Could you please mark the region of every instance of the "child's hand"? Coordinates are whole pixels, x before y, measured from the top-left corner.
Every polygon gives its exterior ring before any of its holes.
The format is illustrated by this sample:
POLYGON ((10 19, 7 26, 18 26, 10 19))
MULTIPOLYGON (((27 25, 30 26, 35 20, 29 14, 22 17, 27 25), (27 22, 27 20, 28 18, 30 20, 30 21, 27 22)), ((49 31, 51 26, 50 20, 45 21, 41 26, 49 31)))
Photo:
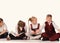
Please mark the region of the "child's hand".
POLYGON ((32 31, 32 34, 36 34, 36 32, 32 31))
POLYGON ((60 29, 58 29, 58 33, 60 33, 60 29))
POLYGON ((35 33, 39 33, 39 29, 35 31, 37 32, 35 33))
POLYGON ((18 35, 20 34, 16 34, 16 37, 20 36, 18 35))

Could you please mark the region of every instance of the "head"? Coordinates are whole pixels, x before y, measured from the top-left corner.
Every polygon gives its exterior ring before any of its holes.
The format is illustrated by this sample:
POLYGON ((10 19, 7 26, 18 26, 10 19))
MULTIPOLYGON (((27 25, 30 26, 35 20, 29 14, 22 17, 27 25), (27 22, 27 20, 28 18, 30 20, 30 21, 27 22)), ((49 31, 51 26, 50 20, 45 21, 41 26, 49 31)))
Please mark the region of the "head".
POLYGON ((25 26, 25 22, 24 22, 20 20, 18 23, 18 28, 17 29, 19 34, 21 32, 20 28, 20 26, 23 30, 25 26))
POLYGON ((46 21, 49 22, 53 21, 52 20, 52 15, 50 14, 49 13, 46 17, 46 21))
POLYGON ((4 19, 0 18, 0 26, 4 25, 3 24, 3 20, 4 19))
POLYGON ((31 17, 30 19, 29 17, 29 22, 30 20, 32 24, 36 24, 37 22, 37 18, 35 17, 31 17))
POLYGON ((20 20, 18 23, 18 26, 21 27, 25 27, 25 22, 24 22, 20 20))

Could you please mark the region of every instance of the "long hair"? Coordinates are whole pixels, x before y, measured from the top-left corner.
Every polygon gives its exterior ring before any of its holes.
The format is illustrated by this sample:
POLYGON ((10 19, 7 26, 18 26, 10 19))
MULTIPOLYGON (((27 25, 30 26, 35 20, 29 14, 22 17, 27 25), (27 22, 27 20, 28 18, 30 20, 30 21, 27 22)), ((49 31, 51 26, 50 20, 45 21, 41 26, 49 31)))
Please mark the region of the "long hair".
POLYGON ((20 20, 18 23, 18 28, 17 29, 19 34, 21 32, 20 27, 22 27, 22 30, 25 26, 25 22, 24 22, 20 20))

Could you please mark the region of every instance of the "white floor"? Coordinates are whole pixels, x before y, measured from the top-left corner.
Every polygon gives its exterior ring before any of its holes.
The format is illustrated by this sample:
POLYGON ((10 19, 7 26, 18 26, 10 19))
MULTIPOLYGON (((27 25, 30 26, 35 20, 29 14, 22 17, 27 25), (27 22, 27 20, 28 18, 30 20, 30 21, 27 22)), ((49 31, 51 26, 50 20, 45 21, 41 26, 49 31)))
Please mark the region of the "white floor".
POLYGON ((0 43, 60 43, 60 41, 47 41, 35 40, 11 40, 7 41, 6 39, 0 39, 0 43))

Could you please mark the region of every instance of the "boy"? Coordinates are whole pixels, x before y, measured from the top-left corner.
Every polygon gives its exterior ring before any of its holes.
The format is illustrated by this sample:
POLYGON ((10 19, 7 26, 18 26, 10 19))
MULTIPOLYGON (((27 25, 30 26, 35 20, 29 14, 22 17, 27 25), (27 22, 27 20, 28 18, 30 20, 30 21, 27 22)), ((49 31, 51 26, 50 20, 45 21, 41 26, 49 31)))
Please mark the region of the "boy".
POLYGON ((7 27, 2 18, 0 18, 0 38, 7 38, 8 32, 7 31, 7 27))
POLYGON ((46 40, 52 41, 59 40, 60 35, 58 34, 60 33, 56 33, 55 29, 59 31, 60 31, 58 27, 52 20, 52 15, 50 14, 48 14, 46 18, 46 21, 42 27, 42 30, 44 27, 45 32, 40 35, 43 37, 43 41, 48 41, 46 40))

